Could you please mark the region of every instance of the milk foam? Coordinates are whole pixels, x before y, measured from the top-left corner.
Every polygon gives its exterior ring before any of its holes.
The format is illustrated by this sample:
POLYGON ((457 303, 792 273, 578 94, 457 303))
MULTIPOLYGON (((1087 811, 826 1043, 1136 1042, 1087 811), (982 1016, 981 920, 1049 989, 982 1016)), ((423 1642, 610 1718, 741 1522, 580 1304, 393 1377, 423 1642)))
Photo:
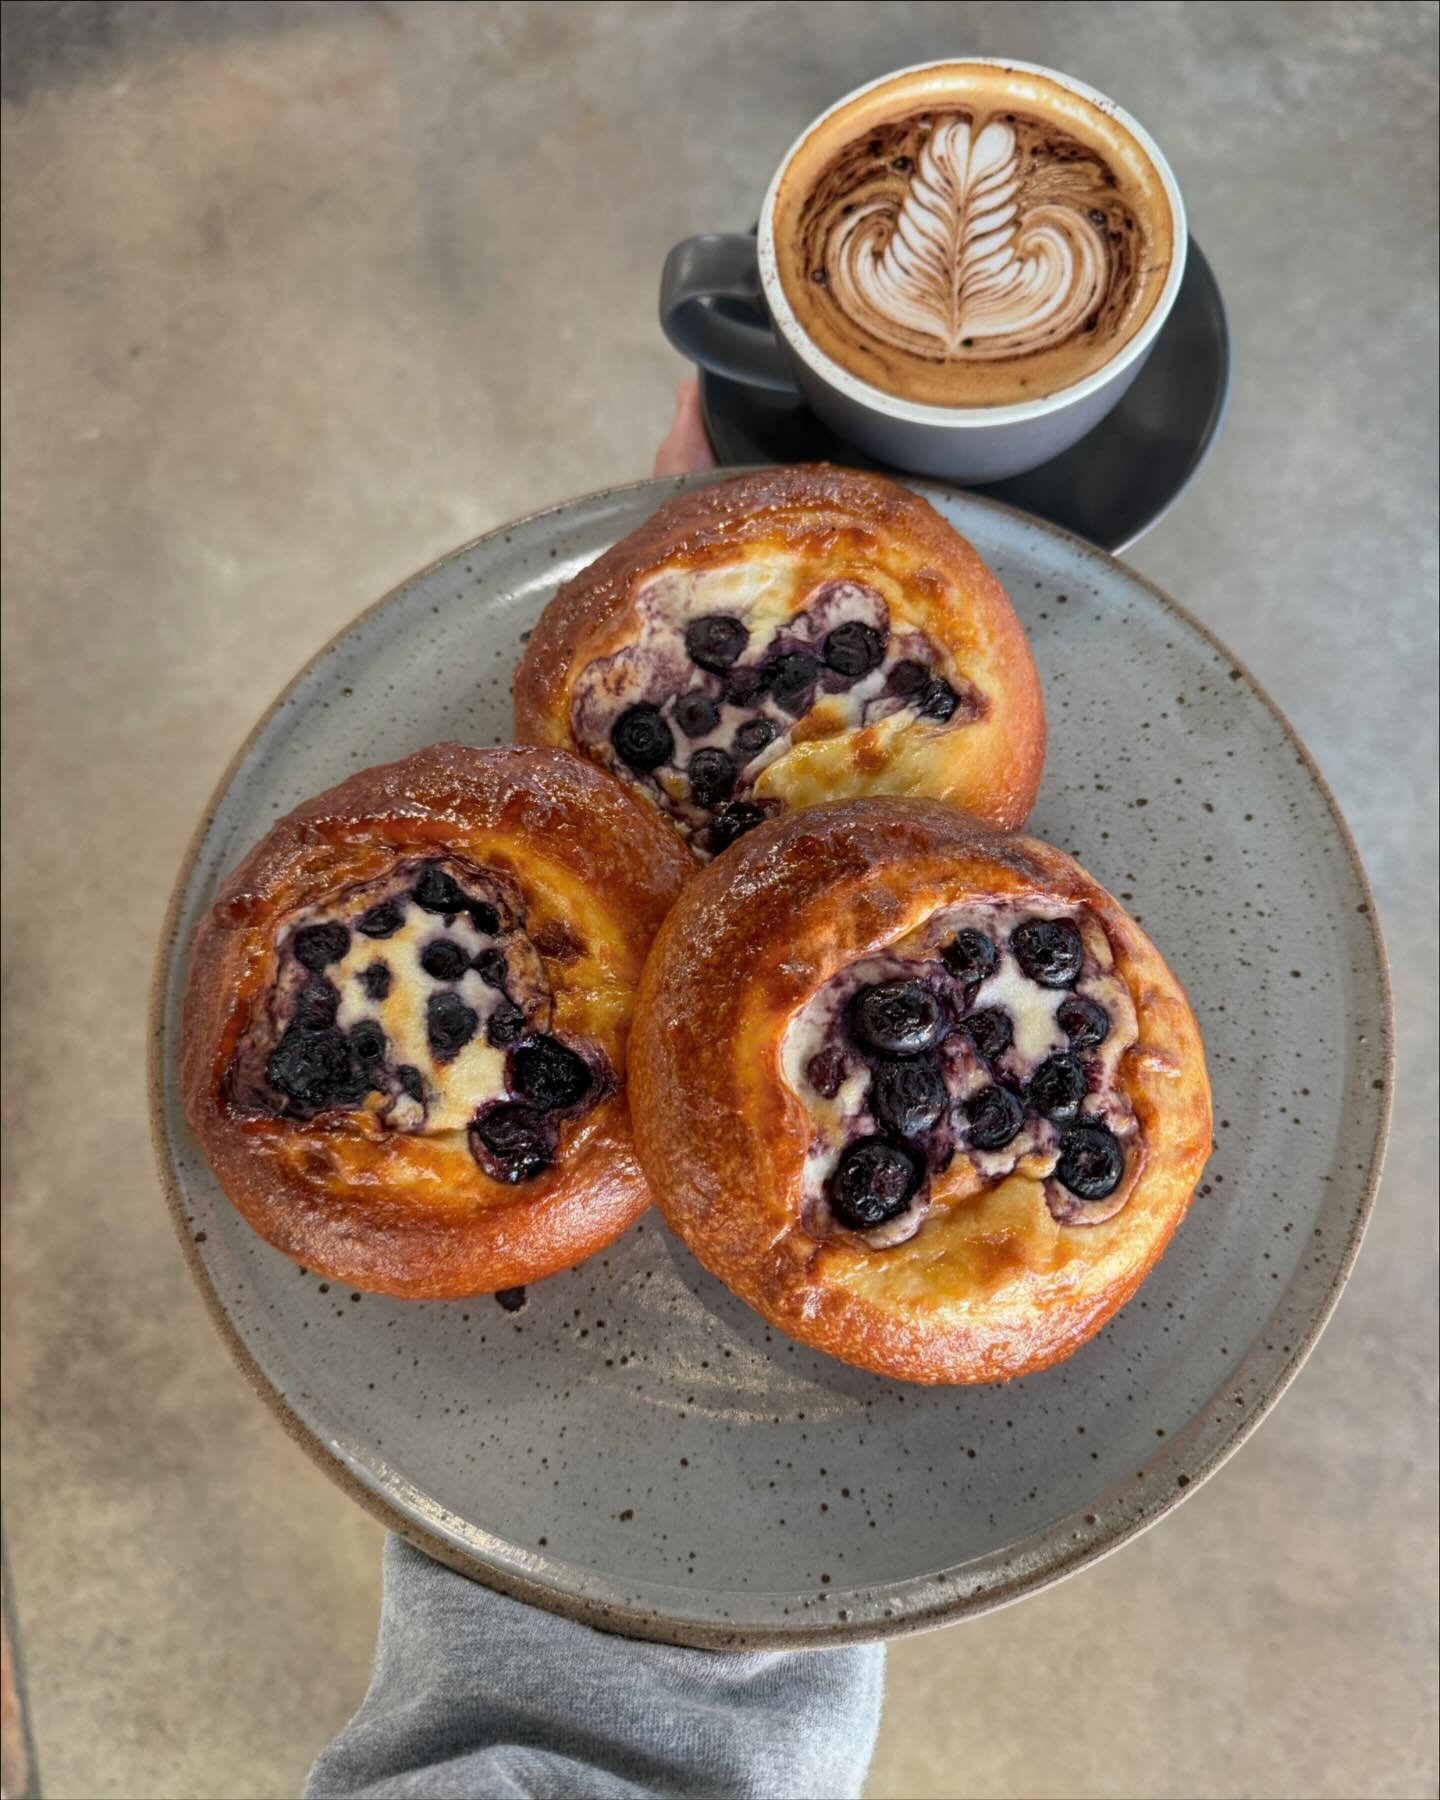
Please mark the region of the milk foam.
POLYGON ((923 350, 925 344, 978 359, 1023 355, 1063 341, 1078 329, 1104 296, 1110 270, 1105 237, 1082 212, 1063 203, 1020 206, 1021 161, 1015 128, 999 119, 979 127, 966 115, 949 115, 936 121, 898 205, 886 196, 841 217, 826 246, 824 267, 834 301, 860 329, 900 350, 923 350))
POLYGON ((935 406, 999 407, 1040 399, 1095 375, 1142 330, 1172 280, 1179 222, 1161 168, 1116 110, 1035 70, 959 62, 907 72, 865 90, 821 121, 796 147, 777 182, 770 219, 776 270, 796 326, 824 356, 871 386, 907 400, 935 406))

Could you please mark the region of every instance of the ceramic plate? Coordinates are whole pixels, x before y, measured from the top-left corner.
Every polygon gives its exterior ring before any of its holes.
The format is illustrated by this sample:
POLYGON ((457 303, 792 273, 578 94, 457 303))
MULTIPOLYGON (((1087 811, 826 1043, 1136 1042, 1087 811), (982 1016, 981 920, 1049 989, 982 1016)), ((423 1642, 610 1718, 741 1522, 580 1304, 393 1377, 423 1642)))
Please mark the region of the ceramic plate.
POLYGON ((1356 1250, 1378 1174, 1389 1088, 1390 1026, 1383 958, 1363 874, 1331 796, 1280 714, 1232 657, 1179 609, 1119 563, 1050 526, 981 499, 918 484, 998 571, 1027 626, 1047 691, 1051 752, 1032 829, 1074 854, 1144 922, 1188 988, 1207 1043, 1216 1099, 1216 1151, 1186 1223, 1139 1295, 1099 1337, 1060 1367, 1001 1387, 928 1390, 861 1373, 788 1342, 735 1300, 649 1215, 606 1254, 531 1289, 524 1310, 510 1314, 493 1300, 408 1304, 360 1294, 300 1270, 253 1235, 219 1192, 184 1125, 178 1086, 178 1014, 188 937, 220 878, 283 811, 353 771, 446 737, 496 744, 510 735, 509 677, 523 638, 557 584, 647 517, 683 480, 639 484, 568 503, 495 532, 433 565, 368 611, 317 656, 264 718, 224 779, 180 874, 156 989, 153 1094, 161 1166, 187 1254, 217 1321, 259 1390, 326 1469, 393 1528, 489 1584, 612 1630, 703 1646, 806 1644, 891 1634, 986 1611, 1075 1571, 1155 1522, 1242 1441, 1298 1369, 1336 1299, 1356 1250))

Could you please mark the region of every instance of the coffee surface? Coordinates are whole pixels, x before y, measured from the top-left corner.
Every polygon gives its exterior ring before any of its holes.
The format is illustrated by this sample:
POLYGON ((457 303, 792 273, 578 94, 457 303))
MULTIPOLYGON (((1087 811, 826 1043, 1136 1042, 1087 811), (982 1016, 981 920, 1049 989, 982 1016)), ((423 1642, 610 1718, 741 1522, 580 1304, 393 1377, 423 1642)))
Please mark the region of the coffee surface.
POLYGON ((962 81, 927 95, 905 83, 885 110, 870 95, 821 124, 796 154, 779 187, 775 235, 782 283, 798 322, 819 348, 852 374, 898 397, 933 405, 998 406, 1044 397, 1097 371, 1127 343, 1152 311, 1168 272, 1174 234, 1162 183, 1136 142, 1112 117, 1052 83, 1024 82, 1019 96, 1004 92, 994 71, 968 94, 962 81), (1053 112, 1042 104, 1048 86, 1058 98, 1053 112))

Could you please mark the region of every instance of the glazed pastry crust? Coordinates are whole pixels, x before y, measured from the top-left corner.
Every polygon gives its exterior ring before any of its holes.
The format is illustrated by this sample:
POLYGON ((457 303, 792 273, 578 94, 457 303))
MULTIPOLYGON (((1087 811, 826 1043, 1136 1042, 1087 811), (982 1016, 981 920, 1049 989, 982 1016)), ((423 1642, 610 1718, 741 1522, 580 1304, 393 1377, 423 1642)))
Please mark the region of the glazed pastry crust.
POLYGON ((1210 1095, 1200 1036, 1183 991, 1148 938, 1115 901, 1063 853, 1035 840, 995 834, 928 800, 873 798, 821 806, 756 829, 689 884, 658 936, 642 982, 631 1046, 631 1092, 641 1159, 662 1214, 707 1268, 780 1330, 838 1358, 890 1376, 926 1383, 990 1382, 1037 1370, 1071 1355, 1135 1292, 1183 1217, 1211 1147, 1210 1095), (979 902, 1082 906, 1102 925, 1138 1018, 1138 1039, 1121 1057, 1116 1083, 1135 1113, 1144 1155, 1128 1202, 1108 1223, 1065 1226, 1051 1218, 1040 1181, 1014 1174, 976 1194, 937 1186, 935 1210, 906 1243, 876 1252, 854 1238, 816 1240, 801 1225, 801 1180, 812 1120, 782 1073, 781 1048, 789 1023, 837 971, 902 939, 940 909, 979 902))
POLYGON ((571 726, 575 682, 586 667, 636 639, 636 592, 661 569, 716 569, 751 560, 793 563, 799 577, 794 603, 826 579, 853 580, 879 589, 896 621, 920 628, 946 656, 941 672, 962 677, 982 696, 983 716, 940 723, 917 719, 898 732, 876 723, 831 736, 802 738, 764 772, 756 792, 792 808, 860 794, 918 794, 949 802, 996 826, 1012 830, 1023 823, 1035 799, 1044 760, 1045 724, 1039 683, 1024 632, 1002 587, 970 545, 922 498, 882 477, 819 464, 765 470, 683 493, 559 590, 542 615, 518 668, 514 685, 516 735, 523 741, 579 749, 571 726))
POLYGON ((649 1204, 629 1127, 624 1077, 631 1010, 646 951, 693 861, 654 812, 593 766, 551 749, 475 749, 450 742, 354 775, 281 819, 231 876, 195 932, 184 1011, 182 1077, 188 1119, 225 1193, 261 1237, 308 1268, 369 1291, 416 1298, 458 1297, 514 1287, 576 1263, 617 1237, 649 1204), (418 855, 455 857, 498 873, 520 896, 528 931, 552 990, 555 1029, 590 1039, 604 1050, 619 1081, 590 1111, 562 1124, 556 1159, 542 1174, 515 1187, 494 1182, 474 1162, 463 1131, 428 1137, 387 1130, 369 1113, 322 1112, 310 1121, 245 1113, 227 1100, 227 1071, 256 1008, 276 979, 276 932, 286 917, 355 883, 383 877, 401 858, 418 855))

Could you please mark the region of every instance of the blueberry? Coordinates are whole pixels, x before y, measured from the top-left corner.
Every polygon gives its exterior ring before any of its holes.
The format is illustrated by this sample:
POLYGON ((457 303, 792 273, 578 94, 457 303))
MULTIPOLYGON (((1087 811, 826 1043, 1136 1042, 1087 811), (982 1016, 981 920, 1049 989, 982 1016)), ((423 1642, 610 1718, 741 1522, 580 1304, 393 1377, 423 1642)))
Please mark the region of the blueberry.
POLYGON ((1066 998, 1059 1006, 1056 1013, 1057 1020, 1075 1050, 1089 1049, 1100 1045, 1109 1034, 1111 1022, 1107 1013, 1099 1004, 1088 998, 1076 995, 1066 998))
POLYGON ((959 981, 967 985, 977 984, 987 978, 995 969, 998 958, 996 946, 990 938, 976 930, 967 928, 959 931, 953 941, 942 953, 942 961, 949 973, 959 981))
POLYGON ((674 736, 656 707, 646 702, 626 708, 616 720, 611 731, 611 742, 618 756, 630 767, 642 772, 649 772, 670 760, 674 751, 674 736))
POLYGON ((297 961, 311 971, 318 972, 330 964, 343 958, 350 944, 350 932, 344 925, 337 923, 307 925, 296 932, 293 941, 293 951, 297 961))
POLYGON ((339 996, 333 985, 322 976, 312 975, 298 993, 295 1011, 295 1022, 303 1030, 311 1031, 322 1030, 334 1024, 338 1010, 339 996))
POLYGON ((862 988, 850 1003, 851 1027, 864 1045, 885 1055, 910 1056, 929 1050, 941 1041, 948 1026, 938 995, 917 981, 897 979, 862 988))
POLYGON ((738 800, 723 807, 709 830, 708 847, 714 855, 727 848, 747 832, 764 822, 766 815, 761 806, 738 800))
POLYGON ((735 735, 733 747, 739 762, 748 762, 770 745, 777 735, 777 727, 766 718, 757 718, 748 721, 739 727, 735 735))
POLYGON ((743 707, 751 704, 761 692, 764 679, 761 670, 751 664, 733 670, 727 678, 725 688, 725 698, 732 704, 743 707))
POLYGON ((349 1048, 343 1035, 335 1028, 307 1031, 292 1025, 282 1035, 267 1061, 267 1076, 272 1086, 289 1099, 307 1108, 315 1109, 339 1103, 351 1088, 349 1048))
POLYGON ((466 898, 453 877, 435 865, 428 865, 420 873, 412 889, 412 897, 423 910, 442 915, 457 915, 466 909, 466 898))
POLYGON ((371 1020, 362 1020, 353 1027, 348 1035, 352 1051, 364 1063, 376 1062, 383 1058, 386 1046, 386 1036, 379 1024, 371 1020))
POLYGON ((870 673, 884 660, 885 639, 874 627, 859 621, 849 621, 838 626, 827 635, 822 646, 822 657, 827 667, 848 679, 857 679, 870 673))
POLYGON ((715 729, 719 719, 719 710, 714 700, 702 691, 696 690, 680 696, 674 706, 674 720, 686 737, 694 739, 706 736, 715 729))
POLYGON ((412 1065, 406 1064, 398 1067, 396 1071, 396 1080, 403 1093, 418 1102, 423 1102, 425 1093, 424 1079, 419 1069, 412 1065))
POLYGON ((993 1085, 983 1089, 967 1102, 964 1110, 970 1126, 970 1142, 974 1148, 987 1151, 1000 1149, 1009 1144, 1021 1129, 1024 1115, 1022 1105, 1016 1096, 1007 1089, 993 1085))
POLYGON ((896 663, 889 673, 886 683, 886 692, 903 697, 913 696, 926 686, 930 679, 930 672, 925 665, 917 661, 906 659, 896 663))
POLYGON ((1050 1056, 1041 1064, 1031 1079, 1028 1091, 1030 1102, 1043 1117, 1056 1122, 1065 1123, 1076 1117, 1086 1092, 1086 1078, 1076 1058, 1066 1052, 1050 1056))
POLYGON ((510 1000, 504 999, 491 1014, 487 1022, 486 1035, 488 1043, 497 1048, 507 1048, 517 1042, 525 1033, 525 1019, 522 1010, 510 1000))
POLYGON ((482 935, 491 936, 498 934, 500 926, 499 914, 494 906, 482 900, 468 899, 466 905, 466 910, 476 931, 482 935))
POLYGON ((342 1108, 358 1107, 367 1093, 379 1085, 362 1063, 352 1054, 349 1060, 349 1066, 346 1077, 332 1095, 330 1105, 342 1108))
POLYGON ((508 974, 508 969, 504 953, 494 948, 487 948, 479 953, 474 960, 473 966, 486 984, 495 988, 504 988, 508 974))
POLYGON ((470 1148, 478 1163, 494 1178, 509 1184, 516 1184, 542 1173, 551 1163, 553 1152, 550 1131, 544 1120, 531 1107, 516 1103, 501 1103, 491 1107, 474 1121, 469 1129, 470 1148))
POLYGON ((871 1109, 881 1124, 905 1136, 913 1136, 929 1129, 944 1112, 947 1102, 947 1092, 938 1066, 930 1058, 886 1059, 877 1064, 870 1096, 871 1109))
POLYGON ((806 1068, 806 1076, 812 1087, 825 1099, 833 1099, 838 1092, 844 1080, 846 1071, 846 1061, 843 1051, 833 1046, 819 1052, 811 1058, 806 1068))
POLYGON ((1083 1200, 1097 1200, 1107 1198, 1119 1184, 1124 1174, 1125 1160, 1124 1150, 1113 1134, 1102 1125, 1087 1123, 1073 1126, 1063 1136, 1055 1173, 1060 1183, 1083 1200))
POLYGON ((435 980, 443 982, 454 982, 460 979, 469 965, 470 959, 467 951, 459 944, 453 940, 441 938, 433 941, 425 946, 420 955, 420 964, 425 973, 435 980))
POLYGON ((376 1000, 384 1000, 390 992, 392 984, 392 976, 390 968, 385 963, 376 961, 361 972, 359 979, 362 987, 367 996, 376 1000))
POLYGON ((1069 920, 1037 919, 1026 920, 1011 933, 1010 945, 1024 973, 1039 985, 1049 988, 1070 987, 1079 976, 1083 961, 1083 943, 1077 927, 1069 920))
POLYGON ((592 1082, 591 1072, 584 1060, 556 1038, 540 1035, 514 1051, 513 1085, 522 1097, 545 1113, 574 1106, 588 1091, 592 1082))
POLYGON ((948 721, 955 712, 959 703, 959 698, 953 687, 942 678, 936 677, 926 685, 916 704, 920 716, 940 722, 948 721))
POLYGON ((734 787, 736 771, 733 763, 725 751, 717 748, 706 748, 698 751, 691 757, 687 770, 693 797, 697 804, 706 808, 718 807, 729 799, 734 787))
POLYGON ((402 927, 404 920, 404 909, 402 904, 394 900, 386 900, 372 907, 358 920, 356 929, 365 936, 376 939, 389 937, 402 927))
POLYGON ((765 686, 778 706, 793 716, 805 711, 805 699, 818 677, 821 668, 818 660, 808 652, 796 651, 779 654, 767 664, 764 671, 765 686))
POLYGON ((730 615, 716 614, 690 621, 685 630, 686 650, 692 661, 707 671, 722 674, 732 667, 746 648, 749 634, 744 622, 730 615))
POLYGON ((452 1057, 474 1037, 479 1022, 477 1013, 453 990, 447 989, 429 996, 426 1012, 427 1041, 436 1056, 445 1059, 452 1057))
POLYGON ((1013 1025, 1008 1013, 998 1007, 972 1013, 962 1021, 960 1028, 980 1057, 990 1060, 1000 1057, 1010 1046, 1013 1040, 1013 1025))
POLYGON ((920 1162, 908 1148, 877 1137, 854 1140, 843 1153, 827 1184, 827 1193, 834 1215, 844 1224, 859 1231, 882 1224, 904 1212, 920 1185, 922 1173, 920 1162))

